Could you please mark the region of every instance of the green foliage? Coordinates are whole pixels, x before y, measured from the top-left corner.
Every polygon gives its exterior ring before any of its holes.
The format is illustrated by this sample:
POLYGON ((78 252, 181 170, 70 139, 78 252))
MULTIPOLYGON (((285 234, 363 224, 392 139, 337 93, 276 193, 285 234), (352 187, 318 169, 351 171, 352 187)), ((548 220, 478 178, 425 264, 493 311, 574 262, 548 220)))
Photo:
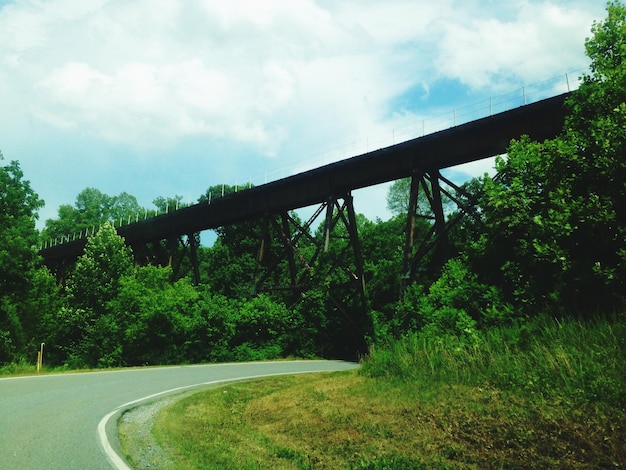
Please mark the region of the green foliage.
POLYGON ((242 299, 249 296, 253 284, 256 265, 255 253, 256 249, 245 253, 235 246, 231 246, 218 238, 212 247, 202 252, 200 261, 201 281, 210 287, 213 292, 232 298, 242 299))
POLYGON ((125 245, 124 241, 117 233, 111 224, 105 223, 94 236, 89 239, 86 245, 84 254, 78 260, 67 283, 67 288, 70 302, 73 306, 92 310, 97 314, 102 313, 107 303, 115 298, 119 291, 121 278, 131 272, 134 264, 131 249, 125 245))
POLYGON ((493 328, 477 335, 471 343, 456 335, 445 334, 434 336, 426 332, 411 333, 385 346, 373 347, 368 357, 362 364, 361 373, 367 376, 384 378, 388 380, 410 381, 418 387, 422 384, 460 384, 472 386, 495 386, 501 390, 516 393, 521 391, 540 397, 565 399, 573 406, 593 402, 602 402, 623 408, 626 404, 626 372, 623 366, 626 355, 626 329, 623 318, 618 317, 608 320, 598 319, 588 322, 566 319, 558 321, 546 316, 539 316, 515 330, 523 335, 512 336, 510 327, 493 328))
POLYGON ((272 301, 269 297, 262 295, 241 303, 238 307, 230 310, 234 333, 230 340, 232 358, 238 361, 268 359, 276 359, 282 357, 289 343, 289 335, 293 329, 293 316, 284 305, 272 301))
MULTIPOLYGON (((37 234, 35 227, 37 212, 44 204, 30 187, 30 183, 23 179, 23 173, 18 162, 13 161, 5 165, 0 165, 0 297, 10 295, 23 293, 26 288, 30 274, 36 260, 36 254, 34 247, 37 243, 37 234)), ((3 156, 0 152, 0 162, 3 156)))
POLYGON ((167 198, 160 196, 154 199, 153 203, 157 208, 158 213, 168 213, 178 209, 182 204, 183 197, 179 195, 175 195, 177 196, 167 198))
MULTIPOLYGON (((359 237, 364 258, 364 267, 367 279, 367 289, 372 308, 384 312, 390 312, 398 298, 401 291, 401 270, 405 238, 406 214, 393 217, 387 221, 378 220, 374 222, 363 220, 359 230, 359 237)), ((417 231, 425 233, 428 229, 419 227, 417 231)))
MULTIPOLYGON (((32 288, 38 261, 35 249, 37 242, 37 235, 35 224, 38 209, 43 206, 43 202, 32 189, 29 182, 23 179, 23 173, 18 162, 13 161, 5 165, 0 165, 0 364, 15 360, 23 352, 31 338, 33 325, 20 317, 24 310, 21 306, 21 302, 33 302, 35 293, 32 288)), ((31 321, 37 323, 35 312, 29 312, 31 321)), ((4 159, 0 152, 0 163, 4 159)))
POLYGON ((519 304, 539 305, 554 304, 556 287, 565 281, 564 276, 571 264, 571 256, 564 248, 574 229, 570 221, 573 202, 566 185, 546 183, 555 155, 567 155, 566 144, 558 139, 540 144, 525 138, 510 145, 508 160, 499 159, 496 166, 501 175, 497 181, 487 177, 485 181, 485 195, 482 200, 486 232, 473 247, 479 253, 475 265, 486 259, 486 263, 479 268, 485 277, 495 283, 499 282, 498 277, 502 276, 507 294, 519 304))
POLYGON ((148 266, 138 268, 132 273, 123 277, 120 281, 120 292, 107 306, 118 333, 114 343, 121 346, 119 353, 121 362, 128 365, 183 363, 199 359, 202 351, 202 333, 206 325, 198 307, 199 293, 184 279, 171 283, 171 269, 148 266))
POLYGON ((585 76, 582 85, 572 96, 568 104, 570 111, 563 134, 555 139, 541 143, 522 138, 510 146, 507 159, 498 159, 498 179, 485 178, 485 194, 481 201, 486 231, 474 246, 473 267, 489 283, 498 284, 500 277, 507 298, 529 311, 546 308, 561 309, 580 314, 591 314, 598 310, 610 311, 623 305, 626 276, 624 257, 626 250, 626 139, 626 65, 624 61, 626 36, 626 9, 617 2, 610 2, 606 21, 593 25, 594 36, 586 41, 586 50, 592 62, 592 76, 585 76))
MULTIPOLYGON (((592 29, 593 37, 586 40, 585 45, 586 53, 592 61, 591 68, 596 80, 611 80, 623 78, 624 66, 626 62, 626 9, 620 1, 608 1, 607 6, 607 18, 601 22, 594 22, 592 29)), ((626 85, 622 79, 622 88, 626 85)))
MULTIPOLYGON (((12 362, 2 366, 0 366, 0 377, 5 376, 10 376, 31 375, 36 373, 36 366, 22 358, 17 361, 12 362)), ((2 340, 2 333, 0 333, 0 343, 2 340)))
MULTIPOLYGON (((210 286, 212 291, 226 296, 230 298, 243 299, 248 298, 252 293, 257 271, 257 259, 263 238, 265 238, 264 264, 271 264, 282 249, 281 237, 277 236, 263 236, 264 230, 262 221, 256 220, 219 227, 215 230, 218 237, 213 246, 202 254, 202 282, 210 286)), ((200 197, 199 202, 204 203, 234 194, 238 190, 243 189, 227 185, 217 185, 209 187, 205 194, 200 197)))
POLYGON ((294 331, 292 336, 293 354, 299 357, 306 357, 317 356, 326 357, 333 350, 332 338, 331 319, 328 314, 328 300, 327 291, 321 288, 311 289, 302 294, 300 302, 293 307, 299 322, 294 325, 294 331))
MULTIPOLYGON (((18 357, 32 360, 37 357, 36 352, 39 348, 41 342, 48 344, 50 339, 50 334, 56 327, 50 323, 51 313, 57 312, 63 303, 61 291, 57 285, 55 279, 46 268, 38 268, 31 271, 27 289, 23 296, 7 304, 8 310, 20 327, 20 333, 14 333, 13 338, 16 343, 18 357)), ((55 361, 54 353, 49 359, 55 361)))
POLYGON ((119 226, 120 222, 126 223, 129 219, 134 220, 138 214, 143 212, 135 197, 127 193, 123 192, 116 196, 109 196, 94 188, 85 188, 76 198, 74 206, 66 204, 60 206, 58 210, 58 218, 46 220, 45 228, 42 233, 42 238, 49 239, 77 234, 86 229, 96 229, 105 223, 109 222, 119 226))
POLYGON ((60 309, 55 316, 58 328, 51 343, 58 345, 60 359, 73 367, 101 367, 156 364, 176 364, 193 362, 273 359, 290 355, 294 348, 303 322, 283 305, 265 296, 259 296, 248 300, 230 299, 205 289, 192 286, 186 278, 171 283, 171 268, 146 266, 132 269, 118 278, 116 295, 105 301, 102 308, 95 310, 90 306, 77 303, 60 309))
POLYGON ((90 366, 88 367, 120 365, 119 351, 115 352, 119 347, 119 322, 108 309, 108 304, 118 296, 121 288, 121 279, 133 271, 133 260, 131 251, 125 244, 123 239, 119 237, 111 224, 105 223, 94 236, 88 240, 84 253, 77 262, 67 282, 67 305, 47 317, 47 323, 51 329, 51 349, 58 352, 58 358, 75 367, 90 366))
POLYGON ((502 295, 497 287, 481 283, 476 274, 472 272, 464 259, 451 259, 444 267, 441 277, 431 285, 427 293, 419 283, 409 286, 405 292, 404 302, 398 305, 396 318, 400 324, 399 331, 412 331, 423 330, 425 334, 434 337, 451 334, 472 342, 476 340, 478 329, 482 329, 510 324, 517 319, 513 308, 502 300, 502 295))
POLYGON ((485 182, 485 196, 482 201, 485 218, 486 233, 473 247, 479 255, 475 259, 476 267, 485 258, 485 263, 478 267, 486 278, 495 283, 502 277, 507 295, 518 303, 533 308, 559 305, 570 310, 591 307, 589 292, 593 291, 597 296, 593 300, 598 307, 614 305, 617 299, 613 296, 624 282, 624 267, 619 255, 625 248, 623 235, 626 226, 621 220, 620 207, 626 200, 626 194, 609 195, 611 183, 594 184, 603 171, 589 166, 595 157, 584 157, 579 154, 576 143, 566 137, 542 143, 530 142, 527 138, 513 143, 509 150, 509 160, 499 160, 500 179, 496 182, 488 177, 485 182))
MULTIPOLYGON (((407 214, 409 206, 409 197, 411 189, 411 177, 405 178, 394 181, 388 189, 386 197, 387 209, 395 216, 407 214)), ((429 197, 424 191, 424 189, 421 185, 418 192, 417 209, 417 213, 430 216, 432 212, 429 197)), ((444 196, 443 201, 444 207, 452 203, 448 198, 444 196)), ((426 182, 426 186, 429 193, 433 193, 429 182, 426 182)))
POLYGON ((408 210, 408 205, 411 182, 411 178, 405 178, 394 181, 388 189, 386 198, 387 208, 392 214, 397 215, 406 214, 408 210))

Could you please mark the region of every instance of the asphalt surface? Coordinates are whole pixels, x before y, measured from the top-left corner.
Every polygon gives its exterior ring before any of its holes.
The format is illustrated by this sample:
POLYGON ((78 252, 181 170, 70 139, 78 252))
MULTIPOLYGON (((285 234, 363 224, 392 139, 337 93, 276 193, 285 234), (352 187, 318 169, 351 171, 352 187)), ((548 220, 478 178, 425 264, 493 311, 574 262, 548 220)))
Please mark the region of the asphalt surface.
POLYGON ((71 470, 125 468, 125 462, 118 456, 117 419, 125 409, 169 395, 198 387, 235 380, 272 375, 351 369, 358 367, 354 363, 335 361, 281 361, 269 362, 202 365, 173 367, 129 369, 88 373, 57 374, 0 379, 0 470, 56 469, 71 470))

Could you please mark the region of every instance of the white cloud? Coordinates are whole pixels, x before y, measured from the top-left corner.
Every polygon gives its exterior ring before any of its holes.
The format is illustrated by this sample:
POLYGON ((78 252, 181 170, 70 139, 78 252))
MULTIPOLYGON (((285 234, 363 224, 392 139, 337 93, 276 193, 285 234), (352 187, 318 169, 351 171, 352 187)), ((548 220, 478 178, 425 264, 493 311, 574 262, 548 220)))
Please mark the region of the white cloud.
POLYGON ((391 2, 349 2, 323 7, 310 0, 257 2, 252 0, 179 2, 169 0, 126 2, 88 2, 61 0, 54 2, 16 3, 1 10, 6 23, 3 57, 15 70, 15 77, 37 86, 36 116, 57 116, 56 122, 66 129, 68 121, 96 136, 134 145, 145 145, 146 133, 161 137, 150 141, 157 146, 194 133, 249 142, 271 153, 268 142, 285 132, 282 115, 298 113, 310 114, 306 108, 315 107, 318 120, 330 116, 361 134, 360 126, 377 129, 387 99, 418 83, 427 84, 440 77, 457 79, 475 88, 492 83, 543 78, 555 69, 581 65, 580 52, 564 53, 557 44, 582 43, 580 30, 588 25, 588 15, 547 3, 518 3, 514 20, 503 21, 482 10, 450 1, 433 4, 399 0, 391 2), (34 65, 40 58, 43 66, 34 65))
MULTIPOLYGON (((281 174, 361 153, 402 138, 393 130, 414 126, 419 134, 422 120, 442 111, 440 79, 463 83, 480 98, 584 66, 583 41, 594 19, 605 15, 597 0, 552 1, 534 0, 443 0, 436 2, 408 0, 345 0, 235 0, 224 2, 209 0, 136 0, 132 2, 109 0, 16 0, 0 7, 0 99, 5 105, 0 118, 7 158, 31 160, 46 152, 26 153, 41 136, 57 135, 64 146, 84 146, 83 159, 115 161, 123 153, 131 174, 135 159, 143 163, 151 158, 155 166, 180 156, 181 148, 193 140, 195 155, 205 154, 195 147, 220 148, 220 153, 206 156, 223 176, 226 170, 254 175, 282 167, 281 174), (420 100, 410 110, 393 108, 393 99, 412 90, 421 90, 420 100), (117 151, 108 153, 93 150, 109 146, 117 151)), ((54 148, 63 162, 64 147, 54 148)), ((247 179, 245 175, 233 174, 232 179, 247 179)), ((30 167, 44 167, 35 161, 30 167)))
POLYGON ((571 4, 535 3, 524 1, 518 3, 514 18, 506 20, 487 15, 472 17, 465 21, 458 17, 448 19, 442 22, 443 33, 442 40, 436 63, 438 74, 445 77, 454 78, 474 88, 506 89, 526 83, 540 80, 586 66, 587 62, 583 55, 583 44, 590 28, 589 7, 584 10, 573 8, 571 4))
MULTIPOLYGON (((344 46, 345 33, 330 21, 330 15, 312 2, 220 2, 163 2, 103 3, 98 10, 84 10, 73 15, 59 15, 51 6, 32 8, 18 4, 3 12, 17 29, 26 28, 25 40, 4 45, 15 70, 14 78, 19 77, 35 90, 34 116, 64 128, 79 127, 88 134, 132 145, 168 145, 189 134, 203 133, 209 136, 253 143, 267 153, 276 153, 276 144, 269 144, 284 133, 283 126, 271 123, 285 110, 297 103, 298 80, 306 81, 302 73, 312 61, 334 55, 344 46), (43 66, 20 65, 20 56, 27 48, 32 64, 41 58, 43 66), (197 27, 190 37, 186 30, 190 16, 197 27), (69 26, 69 30, 59 35, 52 34, 69 26), (155 137, 147 141, 147 133, 155 137)), ((72 7, 71 2, 56 5, 60 9, 72 7)), ((318 86, 314 93, 319 97, 321 90, 318 86)))

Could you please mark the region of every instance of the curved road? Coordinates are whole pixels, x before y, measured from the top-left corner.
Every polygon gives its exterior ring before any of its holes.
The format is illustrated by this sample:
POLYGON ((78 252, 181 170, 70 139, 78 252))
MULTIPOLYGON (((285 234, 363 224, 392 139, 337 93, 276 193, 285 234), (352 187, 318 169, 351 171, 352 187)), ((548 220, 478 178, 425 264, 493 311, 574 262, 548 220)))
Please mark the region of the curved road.
POLYGON ((123 410, 141 402, 199 386, 248 378, 276 375, 352 369, 358 367, 354 363, 335 361, 286 361, 278 362, 240 363, 120 370, 88 373, 58 374, 0 379, 0 469, 98 469, 127 468, 115 451, 117 445, 116 418, 123 410))

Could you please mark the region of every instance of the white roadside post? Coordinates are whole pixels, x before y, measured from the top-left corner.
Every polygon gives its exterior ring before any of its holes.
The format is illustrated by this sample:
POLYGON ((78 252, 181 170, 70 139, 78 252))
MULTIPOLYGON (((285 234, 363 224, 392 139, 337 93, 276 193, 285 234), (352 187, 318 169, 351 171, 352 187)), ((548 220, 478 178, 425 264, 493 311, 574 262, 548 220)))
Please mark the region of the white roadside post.
POLYGON ((44 347, 45 343, 42 342, 40 346, 40 350, 38 351, 37 368, 37 372, 41 372, 40 371, 42 367, 43 359, 43 355, 44 347))

